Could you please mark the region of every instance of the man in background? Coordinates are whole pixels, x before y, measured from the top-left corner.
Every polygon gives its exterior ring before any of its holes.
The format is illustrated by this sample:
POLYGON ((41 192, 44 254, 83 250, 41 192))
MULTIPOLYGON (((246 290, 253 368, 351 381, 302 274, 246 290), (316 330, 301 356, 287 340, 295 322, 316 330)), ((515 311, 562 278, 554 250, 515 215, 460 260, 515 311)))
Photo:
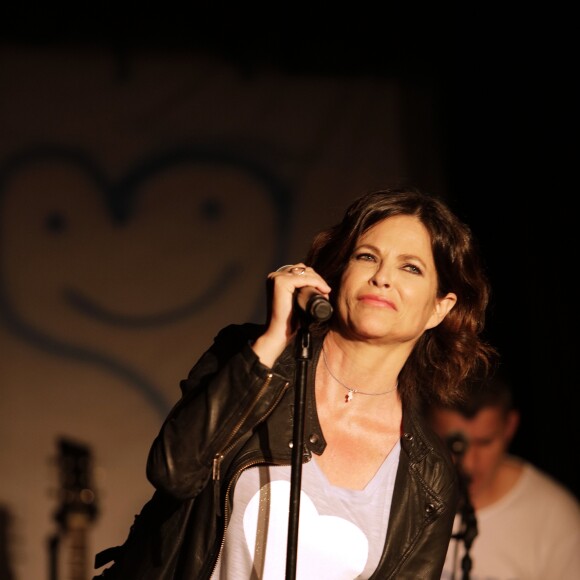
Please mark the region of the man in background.
POLYGON ((473 385, 472 396, 465 403, 452 407, 429 407, 427 414, 435 431, 447 442, 454 457, 465 494, 458 512, 442 576, 443 580, 469 578, 473 580, 580 580, 580 502, 567 488, 527 461, 510 454, 509 447, 519 425, 519 412, 514 406, 511 388, 505 377, 497 374, 487 382, 473 385))

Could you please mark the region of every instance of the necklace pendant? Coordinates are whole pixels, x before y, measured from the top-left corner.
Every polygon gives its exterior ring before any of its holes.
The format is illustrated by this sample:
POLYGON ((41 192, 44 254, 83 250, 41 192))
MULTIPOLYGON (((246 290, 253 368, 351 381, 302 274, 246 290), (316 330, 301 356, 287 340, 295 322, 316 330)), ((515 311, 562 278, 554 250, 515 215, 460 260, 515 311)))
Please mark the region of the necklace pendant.
POLYGON ((347 403, 351 401, 352 400, 354 391, 349 389, 347 394, 345 396, 345 403, 347 403))

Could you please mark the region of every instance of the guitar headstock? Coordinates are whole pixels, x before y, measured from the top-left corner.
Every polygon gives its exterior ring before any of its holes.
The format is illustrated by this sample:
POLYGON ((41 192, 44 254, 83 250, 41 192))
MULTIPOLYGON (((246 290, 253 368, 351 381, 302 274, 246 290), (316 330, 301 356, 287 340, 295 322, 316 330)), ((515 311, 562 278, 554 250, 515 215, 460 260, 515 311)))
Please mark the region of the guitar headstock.
POLYGON ((60 484, 59 494, 60 498, 59 507, 55 515, 56 520, 64 530, 68 530, 71 519, 77 519, 81 518, 86 522, 91 522, 96 518, 98 511, 96 493, 92 484, 92 455, 88 446, 63 437, 57 441, 59 451, 58 460, 60 484))

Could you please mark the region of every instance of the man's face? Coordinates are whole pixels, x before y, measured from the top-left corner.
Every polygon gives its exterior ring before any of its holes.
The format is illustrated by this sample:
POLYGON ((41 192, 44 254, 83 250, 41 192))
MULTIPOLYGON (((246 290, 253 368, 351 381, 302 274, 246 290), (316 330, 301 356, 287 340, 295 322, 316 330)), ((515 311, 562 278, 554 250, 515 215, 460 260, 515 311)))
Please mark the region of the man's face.
POLYGON ((432 417, 432 423, 436 432, 444 439, 460 434, 467 440, 467 447, 461 461, 465 472, 470 479, 469 486, 470 498, 475 505, 484 502, 486 497, 493 495, 494 487, 500 466, 518 425, 518 412, 510 411, 506 414, 503 410, 497 407, 484 407, 473 418, 469 419, 454 411, 441 409, 434 411, 432 417))

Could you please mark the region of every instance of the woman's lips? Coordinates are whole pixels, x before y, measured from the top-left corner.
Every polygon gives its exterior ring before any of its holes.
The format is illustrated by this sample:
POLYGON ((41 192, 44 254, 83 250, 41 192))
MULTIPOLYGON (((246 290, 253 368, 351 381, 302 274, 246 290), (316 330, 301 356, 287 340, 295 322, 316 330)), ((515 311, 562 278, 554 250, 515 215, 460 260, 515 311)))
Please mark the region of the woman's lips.
POLYGON ((376 295, 370 294, 366 294, 359 297, 359 301, 363 302, 367 304, 379 307, 385 308, 389 308, 393 310, 397 310, 393 302, 390 301, 383 297, 376 295))

